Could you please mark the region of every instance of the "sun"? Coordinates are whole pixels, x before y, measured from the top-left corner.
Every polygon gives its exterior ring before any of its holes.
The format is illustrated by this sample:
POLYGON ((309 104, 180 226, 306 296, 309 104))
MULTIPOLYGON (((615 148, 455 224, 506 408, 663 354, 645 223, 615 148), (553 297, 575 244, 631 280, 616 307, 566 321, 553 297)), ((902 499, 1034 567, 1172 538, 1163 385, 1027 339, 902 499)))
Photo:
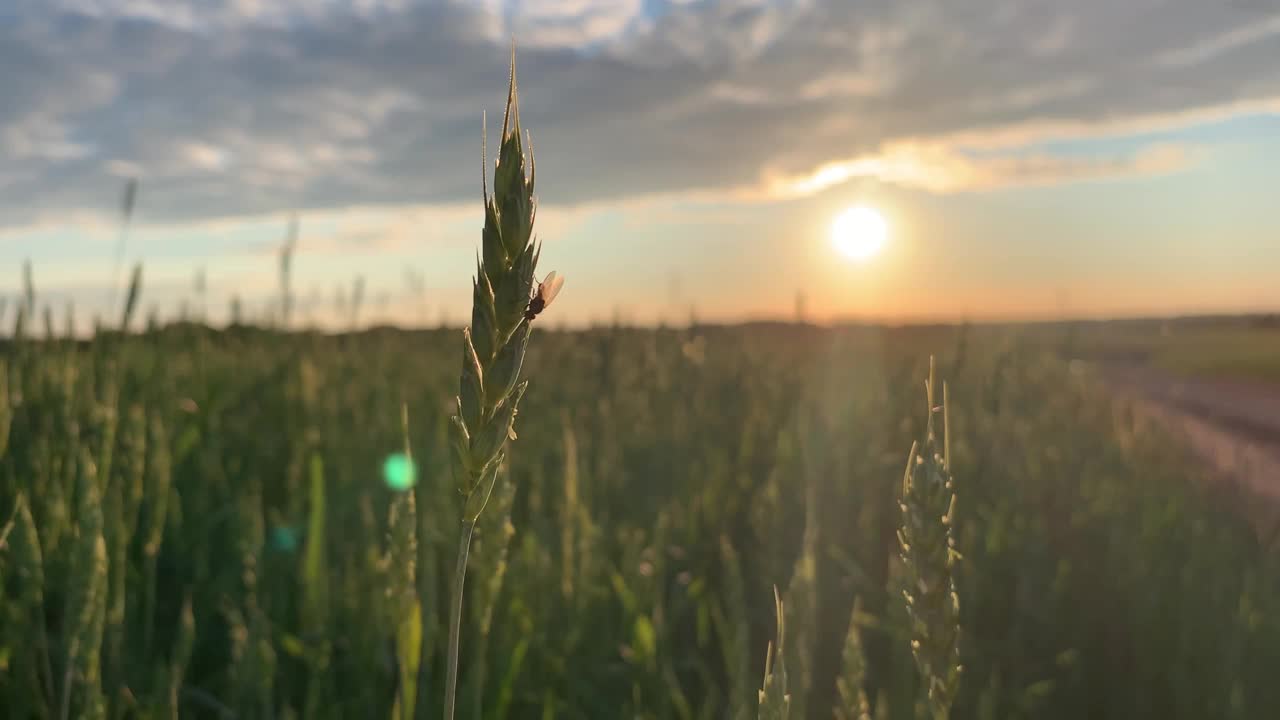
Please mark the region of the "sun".
POLYGON ((874 257, 883 247, 888 237, 888 226, 883 216, 876 209, 865 206, 855 206, 842 211, 834 220, 831 227, 831 239, 835 248, 851 260, 864 261, 874 257))

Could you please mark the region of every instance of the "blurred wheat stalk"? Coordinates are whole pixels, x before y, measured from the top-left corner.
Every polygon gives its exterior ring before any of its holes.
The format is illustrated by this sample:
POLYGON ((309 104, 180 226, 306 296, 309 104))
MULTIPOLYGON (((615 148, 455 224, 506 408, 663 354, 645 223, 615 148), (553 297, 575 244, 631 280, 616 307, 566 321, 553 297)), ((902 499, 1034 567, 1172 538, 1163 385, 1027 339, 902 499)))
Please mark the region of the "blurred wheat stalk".
POLYGON ((761 688, 758 692, 759 709, 758 720, 787 720, 791 715, 792 698, 788 686, 788 676, 785 660, 785 625, 786 615, 783 601, 775 586, 774 591, 776 623, 776 645, 772 640, 768 645, 761 688))
POLYGON ((472 531, 493 489, 505 456, 505 442, 514 435, 513 425, 518 405, 528 383, 518 381, 530 333, 530 323, 525 320, 525 311, 530 299, 538 253, 531 236, 535 213, 533 160, 526 174, 518 114, 513 47, 509 87, 492 194, 484 187, 485 215, 481 255, 473 285, 473 312, 470 326, 464 330, 463 360, 456 414, 451 417, 450 440, 453 473, 463 497, 460 540, 451 601, 444 716, 448 720, 454 715, 463 591, 472 531))
POLYGON ((911 625, 911 648, 920 676, 926 687, 926 704, 934 720, 948 719, 957 692, 962 668, 959 662, 959 602, 952 571, 957 554, 952 529, 956 501, 951 472, 947 408, 947 391, 944 383, 942 407, 935 406, 935 365, 932 357, 927 385, 928 415, 924 445, 914 444, 910 452, 902 486, 901 508, 903 517, 898 536, 906 584, 903 595, 911 625), (943 416, 943 440, 940 448, 934 428, 934 415, 940 411, 943 416))

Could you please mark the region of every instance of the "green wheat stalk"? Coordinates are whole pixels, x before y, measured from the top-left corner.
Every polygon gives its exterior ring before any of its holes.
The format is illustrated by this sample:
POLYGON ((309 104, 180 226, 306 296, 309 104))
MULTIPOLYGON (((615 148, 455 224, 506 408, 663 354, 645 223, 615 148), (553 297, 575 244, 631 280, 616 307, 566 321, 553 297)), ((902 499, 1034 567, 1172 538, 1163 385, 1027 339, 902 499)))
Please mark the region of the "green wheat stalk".
POLYGON ((290 217, 287 233, 279 252, 280 312, 280 327, 287 331, 290 327, 290 322, 293 306, 293 300, 291 280, 292 260, 297 247, 299 226, 297 214, 293 213, 290 217))
POLYGON ((13 415, 13 409, 10 404, 9 385, 9 368, 6 360, 0 357, 0 458, 3 458, 7 450, 13 415))
POLYGON ((484 186, 485 214, 481 255, 473 285, 472 323, 464 331, 464 354, 456 414, 451 418, 450 441, 453 472, 463 498, 460 540, 451 601, 444 716, 448 720, 454 715, 463 591, 472 530, 490 496, 504 458, 504 446, 512 432, 518 405, 528 383, 517 384, 531 329, 523 317, 530 297, 538 255, 532 236, 535 212, 533 160, 526 174, 517 107, 514 54, 513 50, 508 94, 492 196, 484 186))
POLYGON ((179 697, 183 681, 193 650, 196 629, 191 597, 189 593, 184 599, 179 619, 178 633, 171 656, 169 666, 164 669, 166 677, 165 690, 166 716, 172 720, 178 720, 180 716, 179 707, 179 697))
POLYGON ((79 462, 78 505, 76 534, 78 542, 74 559, 74 584, 67 603, 66 616, 71 622, 68 631, 68 646, 65 661, 60 718, 69 719, 74 706, 77 718, 106 718, 106 706, 101 683, 101 650, 108 603, 108 554, 104 531, 104 519, 96 465, 87 450, 82 450, 79 462))
POLYGON ((350 331, 354 332, 358 326, 360 310, 364 300, 365 284, 365 278, 361 275, 357 275, 353 282, 353 287, 348 308, 349 312, 349 327, 350 331))
POLYGON ((34 314, 36 306, 36 294, 34 286, 33 273, 33 267, 30 259, 25 259, 23 266, 23 304, 28 320, 34 314))
POLYGON ((123 334, 127 332, 137 307, 137 303, 140 296, 142 279, 142 263, 136 263, 131 275, 125 305, 120 323, 120 329, 123 334))
POLYGON ((791 696, 788 690, 788 678, 785 660, 785 612, 783 602, 775 585, 774 592, 777 627, 776 644, 770 642, 767 649, 762 686, 758 693, 759 709, 758 720, 788 720, 791 710, 791 696))
POLYGON ((153 414, 148 417, 147 465, 145 474, 146 494, 149 499, 146 533, 143 537, 144 571, 143 630, 143 656, 149 656, 152 645, 156 609, 157 571, 158 556, 162 545, 167 518, 172 479, 171 457, 169 456, 167 434, 159 415, 153 414))
POLYGON ((121 205, 121 217, 111 284, 111 291, 110 306, 113 312, 116 310, 120 268, 124 258, 131 221, 136 201, 138 183, 136 178, 130 178, 126 183, 123 193, 121 205))
POLYGON ((328 623, 330 602, 328 584, 329 568, 326 544, 327 510, 328 501, 323 460, 319 454, 312 452, 308 466, 310 485, 306 543, 303 550, 302 573, 301 621, 304 635, 310 646, 307 658, 308 672, 304 710, 304 717, 315 717, 327 692, 325 678, 331 654, 331 640, 323 632, 328 623))
MULTIPOLYGON (((399 494, 393 502, 389 511, 387 536, 389 545, 383 561, 387 576, 387 595, 390 625, 393 629, 398 671, 397 686, 398 690, 392 717, 406 720, 414 717, 418 690, 416 682, 420 669, 422 636, 421 609, 418 598, 416 577, 418 550, 416 496, 412 489, 399 494)), ((407 404, 401 403, 401 422, 405 456, 412 467, 412 455, 407 404)))
POLYGON ((124 687, 123 660, 126 651, 125 638, 125 626, 128 565, 128 550, 131 537, 126 531, 125 507, 120 478, 106 481, 105 495, 102 499, 105 525, 104 532, 108 562, 105 620, 102 659, 104 688, 124 687))
POLYGON ((40 692, 36 697, 28 698, 30 702, 44 709, 51 705, 54 697, 52 663, 50 657, 50 643, 44 619, 45 599, 45 562, 40 540, 33 516, 25 494, 20 493, 17 498, 4 545, 8 554, 8 562, 14 565, 19 591, 15 599, 20 611, 20 617, 27 619, 33 628, 35 643, 33 663, 38 662, 36 674, 40 679, 40 692))
POLYGON ((265 529, 262 511, 261 483, 252 482, 238 503, 240 535, 239 548, 242 561, 242 585, 243 609, 229 603, 225 610, 231 633, 231 672, 232 704, 247 717, 269 717, 276 663, 275 653, 267 627, 267 620, 259 602, 259 570, 265 538, 265 529))
POLYGON ((871 720, 870 707, 864 688, 866 663, 858 622, 861 614, 861 601, 858 597, 854 603, 842 655, 842 673, 837 678, 837 689, 840 704, 836 710, 836 720, 871 720))
MULTIPOLYGON (((819 523, 818 472, 816 458, 806 457, 804 465, 805 499, 804 528, 800 553, 796 559, 792 576, 785 595, 788 614, 789 643, 787 649, 787 662, 791 677, 791 709, 800 717, 805 717, 814 671, 814 654, 819 630, 815 626, 818 610, 818 588, 817 559, 821 534, 819 523)), ((804 432, 809 437, 815 437, 822 427, 809 423, 804 432)), ((814 454, 811 447, 808 456, 814 454)))
POLYGON ((23 262, 23 294, 15 317, 12 335, 13 340, 19 341, 25 338, 27 323, 32 321, 32 317, 35 311, 35 293, 31 261, 28 259, 23 262))
POLYGON ((120 460, 122 470, 120 474, 123 485, 125 531, 131 539, 136 534, 146 493, 147 423, 146 415, 141 405, 134 405, 129 408, 121 436, 122 454, 120 460))
POLYGON ((574 591, 575 550, 577 539, 574 534, 578 523, 578 515, 582 511, 579 492, 578 463, 578 449, 576 436, 573 430, 567 411, 562 409, 561 414, 562 433, 564 453, 563 494, 560 523, 561 537, 561 592, 566 600, 572 598, 574 591))
POLYGON ((472 708, 468 717, 482 717, 483 697, 488 668, 485 659, 496 606, 507 573, 509 545, 515 531, 510 519, 515 495, 515 487, 505 468, 499 476, 487 507, 488 511, 479 523, 480 544, 476 549, 474 561, 485 580, 477 587, 472 607, 479 613, 475 625, 473 654, 468 679, 472 692, 472 708))
POLYGON ((720 641, 722 657, 728 672, 728 717, 732 720, 746 720, 750 715, 752 679, 748 651, 750 636, 750 628, 746 600, 745 586, 739 556, 727 536, 721 535, 720 540, 720 559, 725 571, 724 588, 721 601, 711 606, 711 618, 720 641))
POLYGON ((950 462, 950 449, 946 408, 947 386, 943 386, 943 406, 935 407, 934 361, 931 357, 927 386, 928 416, 924 445, 913 444, 903 479, 901 506, 903 523, 898 535, 907 583, 903 595, 911 625, 911 647, 918 671, 926 687, 926 703, 934 720, 948 719, 957 692, 962 669, 959 660, 959 602, 952 571, 957 556, 952 530, 956 499, 950 462), (940 448, 934 429, 933 415, 940 410, 943 414, 943 440, 940 448))

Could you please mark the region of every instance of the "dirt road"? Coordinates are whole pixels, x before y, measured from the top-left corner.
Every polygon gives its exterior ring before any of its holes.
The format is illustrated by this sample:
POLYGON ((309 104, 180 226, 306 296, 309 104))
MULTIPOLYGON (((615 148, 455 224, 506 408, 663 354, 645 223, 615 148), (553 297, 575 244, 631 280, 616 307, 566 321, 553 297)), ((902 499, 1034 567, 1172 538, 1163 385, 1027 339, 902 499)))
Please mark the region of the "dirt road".
POLYGON ((1120 397, 1134 403, 1137 409, 1160 422, 1185 439, 1191 449, 1223 477, 1240 484, 1259 496, 1280 502, 1280 387, 1245 382, 1174 377, 1143 367, 1107 367, 1102 374, 1120 397))

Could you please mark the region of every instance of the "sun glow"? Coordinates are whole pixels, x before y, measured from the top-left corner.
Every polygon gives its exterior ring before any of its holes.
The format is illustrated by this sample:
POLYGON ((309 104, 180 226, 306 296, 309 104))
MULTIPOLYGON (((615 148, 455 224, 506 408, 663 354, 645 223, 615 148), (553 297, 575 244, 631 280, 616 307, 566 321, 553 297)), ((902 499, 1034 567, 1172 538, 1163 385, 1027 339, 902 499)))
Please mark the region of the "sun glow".
POLYGON ((831 227, 831 240, 835 248, 848 258, 857 261, 865 261, 877 255, 885 244, 888 234, 888 226, 883 216, 875 209, 864 206, 855 206, 842 211, 835 219, 831 227))

